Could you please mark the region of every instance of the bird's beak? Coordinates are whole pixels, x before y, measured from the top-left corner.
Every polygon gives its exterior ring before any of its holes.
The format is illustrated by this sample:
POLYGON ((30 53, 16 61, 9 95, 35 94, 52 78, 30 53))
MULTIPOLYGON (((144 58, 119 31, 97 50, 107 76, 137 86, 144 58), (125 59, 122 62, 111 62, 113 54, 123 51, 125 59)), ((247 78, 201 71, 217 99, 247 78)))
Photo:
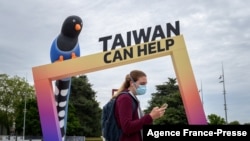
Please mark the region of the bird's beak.
POLYGON ((81 29, 81 25, 80 24, 76 24, 75 26, 75 30, 78 31, 82 30, 81 29))

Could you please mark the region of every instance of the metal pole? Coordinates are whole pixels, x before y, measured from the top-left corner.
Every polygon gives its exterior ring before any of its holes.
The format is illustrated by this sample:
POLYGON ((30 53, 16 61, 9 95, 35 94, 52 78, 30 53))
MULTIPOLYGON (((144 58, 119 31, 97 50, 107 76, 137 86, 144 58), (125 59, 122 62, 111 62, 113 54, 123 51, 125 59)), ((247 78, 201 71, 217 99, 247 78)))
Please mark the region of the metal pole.
MULTIPOLYGON (((26 104, 26 92, 25 94, 25 98, 24 101, 25 99, 24 110, 24 114, 23 127, 23 139, 22 140, 24 141, 25 139, 25 125, 26 121, 25 123, 26 117, 26 111, 27 113, 26 104)), ((27 82, 27 77, 26 80, 27 82)))
POLYGON ((226 125, 228 123, 227 116, 227 109, 226 100, 226 96, 225 83, 224 73, 223 62, 222 65, 222 75, 223 89, 224 101, 224 105, 225 115, 226 125))
POLYGON ((25 96, 25 101, 24 110, 24 114, 23 127, 23 141, 24 141, 25 135, 25 127, 26 113, 26 93, 25 96))

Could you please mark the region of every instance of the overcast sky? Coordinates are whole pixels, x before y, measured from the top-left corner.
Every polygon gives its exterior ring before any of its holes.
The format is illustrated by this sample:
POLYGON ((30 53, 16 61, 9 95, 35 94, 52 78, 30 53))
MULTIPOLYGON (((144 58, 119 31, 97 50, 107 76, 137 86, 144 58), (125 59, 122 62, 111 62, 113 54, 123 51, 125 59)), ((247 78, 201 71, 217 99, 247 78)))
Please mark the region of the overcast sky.
MULTIPOLYGON (((163 25, 180 21, 180 32, 184 37, 198 89, 202 87, 204 107, 205 114, 208 115, 213 113, 225 118, 223 87, 218 78, 222 73, 222 62, 224 67, 227 112, 228 122, 238 120, 241 123, 250 122, 250 108, 249 104, 250 96, 250 42, 250 0, 244 0, 231 1, 225 0, 177 0, 173 1, 167 0, 158 0, 154 1, 144 0, 138 0, 134 1, 130 0, 119 1, 113 0, 70 0, 53 0, 49 1, 39 0, 1 0, 0 3, 0 60, 0 73, 5 73, 9 75, 17 75, 23 77, 27 77, 28 81, 33 85, 32 67, 38 66, 50 63, 50 47, 53 40, 60 32, 62 23, 67 16, 72 15, 79 15, 83 20, 83 29, 79 37, 79 41, 81 49, 81 56, 102 52, 102 43, 98 41, 100 37, 121 33, 125 35, 127 31, 138 30, 142 28, 153 27, 157 25, 163 25)), ((157 85, 164 84, 169 78, 176 78, 170 55, 145 61, 99 71, 86 74, 95 91, 97 92, 97 99, 100 103, 100 107, 110 99, 112 88, 119 88, 127 74, 134 69, 139 69, 145 71, 148 76, 147 94, 139 97, 144 108, 148 107, 148 101, 151 97, 151 93, 156 92, 155 87, 157 85)))

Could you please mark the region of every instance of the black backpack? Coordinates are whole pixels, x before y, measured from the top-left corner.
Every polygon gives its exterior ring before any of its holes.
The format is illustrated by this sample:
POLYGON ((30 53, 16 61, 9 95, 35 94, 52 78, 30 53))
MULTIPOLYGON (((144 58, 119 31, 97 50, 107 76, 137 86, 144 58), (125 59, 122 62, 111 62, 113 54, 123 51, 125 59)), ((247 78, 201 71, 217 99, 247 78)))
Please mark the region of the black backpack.
MULTIPOLYGON (((122 131, 118 125, 115 116, 115 104, 117 97, 110 100, 110 101, 103 106, 101 122, 102 130, 102 134, 105 139, 105 141, 119 141, 119 139, 122 133, 122 131)), ((119 96, 122 94, 126 94, 130 95, 133 100, 133 114, 136 110, 136 105, 137 103, 135 99, 127 92, 121 92, 119 96)))

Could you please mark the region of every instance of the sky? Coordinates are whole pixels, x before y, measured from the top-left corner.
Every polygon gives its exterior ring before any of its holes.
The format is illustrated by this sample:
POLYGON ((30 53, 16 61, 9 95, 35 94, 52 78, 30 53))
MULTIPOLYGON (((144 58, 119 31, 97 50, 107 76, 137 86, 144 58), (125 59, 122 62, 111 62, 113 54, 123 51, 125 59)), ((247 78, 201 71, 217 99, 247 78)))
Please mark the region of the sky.
MULTIPOLYGON (((193 72, 196 80, 197 88, 201 91, 200 95, 206 116, 210 114, 215 114, 225 118, 226 114, 229 122, 237 120, 241 123, 250 123, 250 106, 248 106, 250 98, 250 51, 248 48, 250 45, 250 1, 246 0, 229 1, 227 0, 211 0, 207 1, 201 0, 177 0, 173 1, 167 0, 158 0, 154 1, 144 0, 138 0, 134 1, 130 0, 122 1, 108 0, 104 1, 100 0, 71 0, 53 0, 49 1, 39 0, 0 0, 0 50, 0 74, 4 73, 12 76, 16 75, 27 78, 30 84, 34 84, 33 79, 32 68, 38 66, 50 63, 50 47, 52 42, 60 32, 62 24, 65 18, 71 15, 77 15, 81 17, 83 21, 83 28, 78 38, 81 50, 81 56, 102 52, 103 48, 102 42, 99 42, 99 38, 104 36, 120 34, 124 35, 129 31, 160 25, 164 26, 167 23, 173 23, 180 21, 180 32, 184 38, 193 72), (219 83, 219 76, 223 74, 222 69, 222 65, 224 70, 224 78, 226 95, 226 102, 224 101, 223 88, 223 83, 219 83), (225 105, 227 109, 225 112, 225 105)), ((156 93, 156 85, 161 85, 168 81, 168 78, 176 78, 176 76, 170 55, 162 57, 112 68, 107 69, 86 74, 93 89, 96 93, 96 98, 101 107, 107 102, 111 95, 112 89, 120 87, 125 78, 126 74, 135 69, 143 70, 147 75, 148 82, 147 87, 147 92, 144 96, 139 96, 143 109, 147 108, 148 102, 151 98, 151 93, 156 93)))

